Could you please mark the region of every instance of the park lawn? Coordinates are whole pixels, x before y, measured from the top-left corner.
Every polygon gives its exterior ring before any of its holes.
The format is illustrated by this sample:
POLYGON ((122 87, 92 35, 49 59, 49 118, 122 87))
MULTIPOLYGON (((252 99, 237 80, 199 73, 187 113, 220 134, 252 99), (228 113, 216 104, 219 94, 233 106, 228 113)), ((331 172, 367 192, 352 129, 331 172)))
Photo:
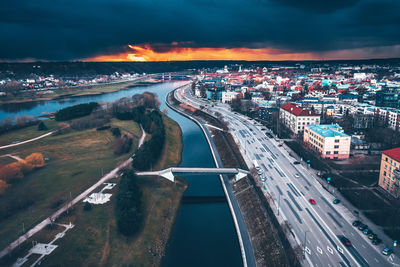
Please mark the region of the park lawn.
MULTIPOLYGON (((143 193, 144 222, 141 231, 135 236, 128 238, 119 234, 116 225, 114 213, 115 198, 113 194, 110 202, 103 205, 92 205, 91 211, 83 211, 83 202, 76 205, 71 215, 62 217, 59 221, 67 224, 70 220, 76 225, 64 238, 57 241, 59 247, 42 261, 43 266, 55 266, 59 265, 74 266, 159 266, 179 207, 181 198, 188 185, 182 178, 176 184, 157 177, 138 177, 138 182, 143 193)), ((182 140, 179 125, 169 118, 164 118, 167 131, 167 141, 160 160, 160 169, 180 164, 181 156, 182 140)), ((115 187, 112 192, 116 193, 119 188, 115 187)))
POLYGON ((73 198, 96 182, 101 176, 114 168, 120 162, 124 161, 132 155, 133 148, 130 153, 119 156, 114 156, 112 146, 114 138, 109 130, 99 131, 91 129, 82 131, 71 130, 65 134, 47 137, 33 142, 2 150, 0 154, 12 154, 24 157, 34 152, 41 152, 45 158, 49 158, 45 166, 30 173, 12 185, 0 198, 0 215, 0 250, 16 239, 22 232, 22 222, 25 229, 29 229, 50 215, 65 202, 69 201, 70 195, 73 198), (11 207, 11 211, 5 212, 11 207))
POLYGON ((124 131, 131 134, 139 139, 142 134, 142 131, 140 127, 137 123, 132 123, 132 121, 130 120, 120 120, 113 118, 110 124, 115 127, 119 127, 121 131, 124 131))
MULTIPOLYGON (((7 145, 11 144, 14 141, 23 141, 31 139, 42 135, 52 131, 53 130, 55 130, 58 125, 59 122, 52 120, 45 120, 44 122, 48 129, 49 130, 42 131, 38 131, 38 126, 36 125, 30 126, 22 129, 14 130, 4 134, 0 134, 0 146, 7 145)), ((2 150, 0 150, 0 154, 2 154, 2 150)))

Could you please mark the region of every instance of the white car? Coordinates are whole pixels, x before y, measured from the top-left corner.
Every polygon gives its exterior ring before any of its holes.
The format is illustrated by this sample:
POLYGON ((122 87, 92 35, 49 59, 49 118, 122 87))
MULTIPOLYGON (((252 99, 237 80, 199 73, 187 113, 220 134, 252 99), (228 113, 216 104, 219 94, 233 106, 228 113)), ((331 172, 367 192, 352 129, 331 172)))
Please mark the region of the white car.
POLYGON ((300 177, 298 173, 297 172, 294 176, 297 178, 299 178, 300 177))

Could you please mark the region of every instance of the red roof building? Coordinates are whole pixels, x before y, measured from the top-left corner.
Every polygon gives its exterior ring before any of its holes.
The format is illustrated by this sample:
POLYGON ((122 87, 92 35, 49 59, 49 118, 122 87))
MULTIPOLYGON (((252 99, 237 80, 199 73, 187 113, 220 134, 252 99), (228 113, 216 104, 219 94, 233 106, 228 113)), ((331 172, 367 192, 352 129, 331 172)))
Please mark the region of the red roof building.
POLYGON ((308 110, 303 109, 291 103, 287 104, 284 105, 280 107, 296 116, 318 116, 314 111, 308 110))
POLYGON ((383 151, 382 150, 382 154, 384 154, 395 160, 400 162, 400 147, 398 148, 391 149, 383 151))
POLYGON ((382 152, 380 171, 378 184, 387 192, 396 198, 400 197, 399 183, 400 177, 400 147, 383 151, 382 152))

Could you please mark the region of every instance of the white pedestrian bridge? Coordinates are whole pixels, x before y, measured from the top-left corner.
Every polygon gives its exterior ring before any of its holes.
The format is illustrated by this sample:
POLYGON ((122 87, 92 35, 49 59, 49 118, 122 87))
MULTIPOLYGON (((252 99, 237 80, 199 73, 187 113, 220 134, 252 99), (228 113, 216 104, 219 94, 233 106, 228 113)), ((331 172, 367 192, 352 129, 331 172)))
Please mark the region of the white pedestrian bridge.
POLYGON ((186 174, 188 175, 193 174, 215 174, 219 175, 230 174, 235 174, 235 180, 237 181, 247 176, 251 172, 237 168, 199 168, 177 167, 171 167, 173 168, 163 169, 165 170, 155 171, 137 172, 136 175, 141 176, 160 176, 169 180, 174 183, 175 179, 175 175, 179 175, 186 174))

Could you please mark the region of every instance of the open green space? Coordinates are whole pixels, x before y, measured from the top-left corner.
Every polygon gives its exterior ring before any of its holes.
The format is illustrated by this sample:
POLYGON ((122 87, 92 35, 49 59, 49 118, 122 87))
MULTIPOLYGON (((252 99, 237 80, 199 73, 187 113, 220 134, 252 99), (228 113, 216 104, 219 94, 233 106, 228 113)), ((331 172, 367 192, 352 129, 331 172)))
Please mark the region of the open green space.
MULTIPOLYGON (((31 126, 21 129, 11 131, 0 135, 0 146, 7 145, 11 144, 12 142, 19 141, 23 141, 38 137, 42 135, 52 131, 56 129, 58 122, 57 122, 53 120, 47 120, 46 119, 45 124, 47 126, 48 130, 42 131, 38 131, 38 126, 36 125, 31 126)), ((3 152, 4 151, 0 150, 0 155, 2 151, 3 152)))
MULTIPOLYGON (((118 185, 112 190, 105 193, 112 193, 111 201, 103 205, 92 205, 92 210, 84 211, 84 204, 81 202, 77 204, 69 211, 68 215, 64 213, 57 221, 57 223, 72 223, 76 226, 67 232, 65 237, 56 241, 59 246, 51 255, 45 257, 41 264, 47 266, 139 266, 159 266, 161 261, 183 193, 188 185, 183 179, 177 179, 176 184, 157 177, 139 177, 138 182, 143 195, 143 207, 145 220, 139 234, 128 238, 120 234, 117 229, 114 215, 115 195, 118 189, 118 185)), ((181 132, 178 124, 169 118, 163 116, 166 132, 166 140, 161 157, 157 165, 159 169, 178 165, 181 160, 182 144, 181 132)), ((47 242, 55 236, 55 231, 47 227, 22 244, 20 249, 16 249, 11 255, 4 258, 0 264, 13 264, 18 257, 24 256, 30 247, 31 240, 47 242)), ((133 132, 139 129, 138 125, 129 126, 130 121, 116 121, 112 120, 111 124, 133 132)), ((68 190, 64 190, 65 200, 68 200, 68 190)), ((118 182, 120 178, 116 178, 109 182, 118 182)), ((59 233, 64 229, 58 228, 59 233)), ((101 133, 108 133, 108 131, 101 131, 101 133)))
MULTIPOLYGON (((110 202, 104 205, 92 205, 91 211, 84 211, 82 203, 77 204, 71 216, 65 217, 59 220, 67 224, 70 220, 77 226, 57 243, 61 246, 43 261, 44 266, 54 266, 62 262, 66 265, 71 266, 76 265, 95 266, 159 266, 183 193, 187 186, 186 182, 180 178, 175 184, 159 177, 138 177, 138 183, 143 193, 144 227, 136 236, 130 237, 122 236, 117 230, 114 213, 115 196, 113 195, 110 202)), ((164 116, 164 121, 166 129, 166 140, 163 152, 157 165, 160 169, 178 165, 181 159, 182 143, 180 128, 173 120, 164 116)), ((113 193, 117 193, 117 188, 113 188, 113 193)))
MULTIPOLYGON (((52 135, 32 142, 1 150, 0 155, 11 154, 23 157, 35 152, 41 152, 47 160, 45 166, 30 173, 13 183, 0 198, 0 250, 16 239, 22 232, 22 223, 25 229, 29 229, 47 217, 55 211, 63 204, 76 196, 97 181, 101 176, 114 168, 118 163, 127 159, 136 147, 137 140, 135 139, 130 153, 117 156, 113 154, 113 144, 114 138, 109 130, 98 131, 92 129, 81 131, 69 130, 65 133, 60 135, 52 135)), ((10 133, 11 137, 6 134, 1 138, 15 138, 15 136, 25 136, 26 131, 33 136, 36 128, 30 128, 22 129, 10 133)), ((56 127, 56 121, 45 121, 48 127, 56 127)), ((36 134, 40 135, 43 133, 36 130, 36 134)), ((137 124, 131 120, 130 124, 137 124)))

